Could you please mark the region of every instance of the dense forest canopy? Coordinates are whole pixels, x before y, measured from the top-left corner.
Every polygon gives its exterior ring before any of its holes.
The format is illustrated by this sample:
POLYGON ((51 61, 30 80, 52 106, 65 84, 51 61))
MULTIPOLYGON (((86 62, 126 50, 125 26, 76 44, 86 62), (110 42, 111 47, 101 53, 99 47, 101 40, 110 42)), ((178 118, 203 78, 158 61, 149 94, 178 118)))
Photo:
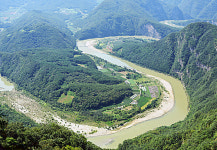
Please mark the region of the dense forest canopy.
POLYGON ((174 0, 159 0, 162 2, 171 7, 178 7, 183 13, 186 18, 184 19, 214 19, 216 16, 217 12, 216 7, 217 5, 217 1, 215 0, 174 0))
POLYGON ((148 0, 137 1, 125 0, 126 1, 121 0, 115 1, 117 0, 105 0, 97 7, 85 18, 78 22, 79 24, 83 25, 82 30, 77 33, 77 37, 80 39, 84 39, 98 37, 114 36, 121 35, 145 35, 154 37, 159 38, 165 37, 167 35, 172 32, 177 31, 177 29, 158 23, 158 20, 164 20, 168 18, 163 6, 160 2, 156 0, 152 1, 148 0))
POLYGON ((77 134, 72 131, 70 131, 66 128, 59 126, 56 124, 50 124, 33 127, 31 128, 23 126, 23 124, 19 123, 8 123, 7 121, 0 117, 0 149, 46 149, 50 150, 54 149, 58 150, 65 149, 74 149, 79 150, 92 149, 97 150, 102 149, 87 141, 87 140, 83 135, 77 134))
POLYGON ((48 102, 52 103, 56 105, 59 97, 64 93, 67 95, 67 91, 71 91, 75 93, 75 97, 68 107, 71 107, 77 110, 84 109, 98 108, 116 103, 120 103, 125 97, 131 95, 131 89, 125 84, 119 84, 124 82, 115 78, 109 77, 105 75, 98 71, 93 61, 89 57, 84 55, 79 52, 75 52, 67 49, 52 49, 48 50, 44 49, 29 49, 28 51, 24 51, 10 54, 6 53, 1 53, 1 58, 2 62, 1 69, 1 74, 7 77, 17 84, 19 88, 29 91, 32 94, 48 102), (76 54, 79 57, 75 57, 76 54))
POLYGON ((156 130, 149 132, 134 139, 125 141, 121 146, 120 144, 119 149, 189 149, 195 148, 202 149, 215 149, 217 145, 216 141, 217 125, 216 119, 217 105, 217 93, 216 95, 217 87, 216 69, 217 59, 216 43, 217 35, 217 27, 208 23, 196 23, 188 26, 178 33, 175 33, 170 35, 164 39, 150 44, 143 44, 145 45, 131 47, 131 50, 123 46, 122 53, 125 55, 120 55, 121 57, 135 62, 143 66, 146 66, 162 72, 170 74, 181 79, 185 86, 190 97, 190 110, 189 114, 185 120, 177 123, 169 127, 162 127, 156 130), (148 66, 145 61, 138 61, 135 59, 148 59, 145 55, 149 50, 153 60, 149 59, 152 66, 148 66), (162 64, 161 59, 169 63, 166 65, 162 64), (134 55, 138 56, 142 54, 143 58, 137 58, 134 55), (161 56, 157 55, 162 52, 161 56), (155 53, 152 52, 154 49, 155 53))
MULTIPOLYGON (((200 23, 190 24, 179 32, 171 33, 180 30, 160 23, 158 21, 171 20, 188 20, 183 25, 203 19, 216 25, 217 11, 217 0, 211 0, 103 0, 85 0, 75 1, 67 0, 63 1, 59 0, 46 1, 40 0, 0 0, 0 73, 16 84, 18 89, 27 91, 33 95, 49 103, 53 106, 68 111, 81 111, 86 115, 94 115, 88 110, 101 109, 105 106, 121 103, 124 98, 132 95, 132 89, 120 79, 99 72, 93 59, 76 50, 76 39, 84 39, 98 37, 125 35, 145 35, 157 38, 163 38, 162 40, 150 43, 138 43, 130 42, 113 47, 113 54, 141 65, 173 76, 182 80, 190 97, 189 101, 190 111, 186 119, 169 127, 162 127, 125 142, 118 147, 121 149, 216 149, 217 127, 217 80, 216 76, 217 72, 217 27, 208 23, 200 23), (66 103, 59 103, 59 97, 70 96, 70 101, 66 103)), ((84 137, 54 124, 39 126, 24 116, 11 109, 6 105, 0 105, 1 114, 0 123, 0 146, 9 149, 57 149, 101 149, 86 141, 84 137), (16 123, 8 123, 5 118, 9 119, 9 122, 14 122, 20 118, 24 124, 16 123), (31 129, 25 126, 36 126, 31 129)), ((104 117, 100 111, 95 112, 97 120, 104 117)))
POLYGON ((60 28, 60 24, 55 24, 55 21, 52 17, 47 20, 45 15, 40 12, 33 12, 25 16, 16 22, 16 24, 2 33, 1 47, 1 51, 11 53, 1 53, 1 74, 7 77, 18 85, 19 88, 29 91, 31 94, 55 105, 61 105, 57 101, 60 96, 64 93, 67 95, 68 90, 74 92, 75 97, 71 103, 69 103, 67 107, 77 110, 92 109, 97 109, 103 106, 107 106, 115 103, 119 103, 127 96, 131 96, 131 90, 122 80, 107 76, 100 72, 98 70, 92 59, 78 51, 74 51, 75 45, 75 40, 70 31, 65 28, 60 28), (34 17, 33 20, 30 18, 34 17))
POLYGON ((56 17, 51 17, 47 14, 39 11, 34 11, 27 14, 26 14, 20 18, 9 28, 3 32, 0 36, 0 42, 1 46, 0 51, 4 51, 9 52, 27 49, 30 48, 38 48, 42 47, 47 48, 56 48, 54 49, 63 48, 74 48, 76 44, 71 32, 67 28, 64 21, 61 20, 56 17))

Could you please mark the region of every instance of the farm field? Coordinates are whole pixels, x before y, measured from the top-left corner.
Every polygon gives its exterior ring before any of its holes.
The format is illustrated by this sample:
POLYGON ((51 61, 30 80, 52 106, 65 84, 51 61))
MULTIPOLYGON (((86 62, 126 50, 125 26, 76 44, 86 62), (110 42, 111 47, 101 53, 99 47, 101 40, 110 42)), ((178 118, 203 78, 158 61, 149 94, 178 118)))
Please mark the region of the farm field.
POLYGON ((115 77, 125 81, 125 84, 128 84, 131 88, 133 92, 133 94, 130 98, 126 98, 120 103, 115 105, 107 106, 109 107, 104 107, 99 110, 93 110, 92 112, 93 114, 98 113, 98 115, 102 115, 104 117, 104 121, 99 120, 94 123, 97 123, 97 126, 104 127, 106 126, 109 129, 113 129, 123 125, 124 123, 128 122, 133 119, 136 115, 148 109, 153 109, 151 108, 157 107, 157 105, 153 105, 152 102, 153 100, 157 100, 155 104, 159 104, 161 100, 161 95, 159 91, 163 90, 157 81, 151 78, 149 78, 144 75, 138 73, 133 70, 131 70, 117 66, 111 64, 104 60, 91 56, 92 58, 95 62, 97 66, 98 70, 107 75, 115 77), (156 94, 154 99, 152 98, 152 94, 149 89, 153 87, 156 87, 151 91, 156 94))
POLYGON ((73 99, 74 99, 75 95, 73 92, 69 91, 68 92, 67 94, 63 93, 60 98, 59 98, 57 102, 64 104, 71 104, 73 99))

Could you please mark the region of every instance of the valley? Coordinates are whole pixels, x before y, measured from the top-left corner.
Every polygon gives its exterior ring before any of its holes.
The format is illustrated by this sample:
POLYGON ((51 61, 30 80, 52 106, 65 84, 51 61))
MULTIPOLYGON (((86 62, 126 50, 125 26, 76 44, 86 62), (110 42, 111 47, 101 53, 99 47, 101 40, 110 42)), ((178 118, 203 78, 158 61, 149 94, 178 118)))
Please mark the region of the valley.
MULTIPOLYGON (((142 134, 141 130, 137 129, 146 124, 151 122, 149 120, 157 121, 153 118, 163 118, 168 115, 167 113, 173 112, 176 107, 177 99, 175 103, 174 99, 173 90, 173 85, 161 77, 155 77, 159 74, 153 75, 153 72, 149 72, 142 70, 145 68, 140 68, 137 66, 123 60, 118 60, 120 59, 108 55, 101 51, 95 49, 92 44, 95 43, 94 40, 89 40, 87 41, 78 41, 78 48, 82 50, 85 46, 83 45, 89 45, 86 48, 94 51, 103 54, 104 58, 108 57, 107 61, 109 61, 113 63, 116 62, 116 65, 124 65, 121 67, 125 67, 131 69, 135 69, 141 74, 143 74, 148 77, 160 81, 161 86, 164 90, 161 96, 163 100, 157 108, 146 111, 133 117, 133 120, 125 124, 124 125, 113 130, 110 130, 103 128, 96 127, 88 125, 77 124, 62 118, 63 116, 67 116, 67 114, 61 113, 52 109, 49 104, 38 99, 33 97, 31 98, 26 96, 20 92, 14 90, 6 92, 0 93, 4 98, 0 100, 2 104, 6 103, 9 106, 17 111, 22 113, 34 120, 35 122, 40 123, 55 122, 61 125, 73 130, 75 132, 80 133, 84 135, 89 138, 89 140, 102 147, 112 148, 116 148, 118 144, 122 142, 125 138, 121 135, 124 134, 128 135, 124 137, 134 137, 138 135, 142 134), (132 134, 132 130, 136 131, 135 129, 139 131, 132 134), (103 136, 104 138, 100 137, 103 136), (121 62, 121 64, 118 63, 121 62)), ((177 119, 181 120, 185 117, 186 113, 182 113, 182 118, 181 116, 177 119)), ((146 129, 143 133, 149 130, 154 129, 152 128, 142 127, 146 129)), ((175 120, 172 120, 168 122, 163 122, 169 125, 175 120)), ((185 107, 187 106, 181 106, 182 110, 185 107)), ((88 53, 87 51, 84 52, 88 53)))
POLYGON ((0 0, 0 7, 0 140, 0 149, 69 150, 67 149, 86 150, 116 149, 121 150, 158 149, 217 149, 217 29, 217 0, 91 0, 72 1, 68 0, 0 0))
POLYGON ((128 124, 119 132, 114 133, 114 134, 96 137, 91 137, 87 139, 103 148, 117 148, 118 144, 122 142, 126 138, 133 138, 146 132, 154 129, 161 126, 168 126, 176 122, 180 121, 184 119, 188 113, 188 97, 182 84, 179 80, 176 79, 161 73, 156 72, 139 66, 122 59, 112 56, 106 54, 106 52, 101 51, 94 48, 94 44, 96 44, 98 39, 93 40, 79 41, 77 44, 79 48, 85 53, 92 54, 90 55, 95 55, 113 63, 123 66, 136 69, 138 71, 147 75, 151 75, 151 77, 158 77, 157 79, 163 84, 166 89, 170 94, 174 93, 175 103, 172 95, 168 96, 165 96, 165 101, 162 102, 160 107, 153 110, 140 119, 139 118, 134 121, 128 124), (118 64, 120 60, 121 64, 118 64), (166 97, 170 97, 168 100, 166 97))

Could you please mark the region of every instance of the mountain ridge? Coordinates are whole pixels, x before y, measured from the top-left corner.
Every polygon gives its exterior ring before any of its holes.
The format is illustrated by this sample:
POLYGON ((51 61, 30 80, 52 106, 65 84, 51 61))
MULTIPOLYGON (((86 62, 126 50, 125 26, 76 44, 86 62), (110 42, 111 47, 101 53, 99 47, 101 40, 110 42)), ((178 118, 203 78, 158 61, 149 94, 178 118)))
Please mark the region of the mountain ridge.
POLYGON ((0 50, 3 51, 8 51, 8 52, 20 50, 24 50, 30 48, 37 48, 41 47, 52 48, 74 48, 76 44, 75 41, 74 37, 72 35, 71 31, 68 30, 63 21, 59 20, 60 21, 56 21, 57 18, 53 17, 50 18, 45 14, 39 11, 34 11, 26 14, 16 21, 13 25, 13 26, 7 29, 1 33, 0 38, 1 47, 0 50))
POLYGON ((167 15, 162 4, 157 0, 152 1, 146 0, 136 0, 132 1, 128 0, 123 2, 123 0, 117 0, 119 1, 111 0, 105 0, 96 8, 84 19, 79 23, 83 25, 82 30, 76 33, 76 37, 79 39, 84 39, 100 37, 124 35, 142 35, 151 36, 157 38, 162 38, 171 32, 178 31, 178 29, 174 28, 158 23, 158 20, 161 20, 162 18, 166 19, 167 15), (148 1, 154 7, 155 6, 155 10, 149 9, 148 1), (157 5, 161 9, 156 12, 154 11, 158 9, 157 5), (158 18, 158 11, 162 16, 158 18))
MULTIPOLYGON (((196 23, 189 25, 179 32, 170 35, 164 39, 153 43, 154 46, 156 43, 160 44, 165 54, 172 50, 175 54, 169 69, 168 70, 162 69, 157 69, 162 72, 170 74, 180 79, 184 84, 190 97, 189 105, 190 109, 189 113, 186 119, 169 127, 161 127, 156 130, 147 133, 133 139, 124 141, 124 143, 119 146, 119 149, 189 149, 193 148, 204 149, 211 149, 216 147, 216 138, 215 134, 217 131, 216 127, 217 95, 216 93, 217 89, 216 85, 217 81, 216 75, 217 71, 217 63, 216 39, 217 27, 208 23, 196 23), (167 44, 167 49, 162 45, 167 44)), ((159 58, 157 55, 161 50, 156 48, 152 58, 159 58)), ((143 50, 140 48, 140 54, 147 49, 151 45, 143 45, 143 50)), ((156 66, 162 68, 161 61, 154 60, 156 66)), ((162 59, 169 62, 170 60, 166 55, 162 55, 162 59)), ((141 58, 136 62, 143 66, 147 66, 146 64, 142 64, 141 58)), ((154 64, 151 68, 155 69, 154 64)))

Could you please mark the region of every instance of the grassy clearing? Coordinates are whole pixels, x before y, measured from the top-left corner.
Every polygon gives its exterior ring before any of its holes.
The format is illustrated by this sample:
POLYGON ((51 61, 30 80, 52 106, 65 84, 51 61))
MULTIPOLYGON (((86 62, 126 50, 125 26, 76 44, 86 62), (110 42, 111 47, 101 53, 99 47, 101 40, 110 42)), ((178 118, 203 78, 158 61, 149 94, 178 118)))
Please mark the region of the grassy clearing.
POLYGON ((82 56, 80 55, 74 55, 75 58, 78 57, 82 56))
POLYGON ((125 80, 126 79, 122 76, 124 75, 115 71, 111 71, 110 69, 112 68, 107 69, 103 68, 105 69, 101 69, 100 71, 105 74, 109 76, 111 76, 121 80, 125 80))
POLYGON ((128 79, 129 83, 130 81, 131 86, 137 86, 135 80, 132 79, 128 79))
POLYGON ((144 110, 148 105, 152 103, 152 101, 156 99, 157 98, 151 98, 153 99, 149 100, 149 102, 145 104, 145 105, 141 107, 141 110, 144 110))
POLYGON ((141 107, 142 107, 148 103, 151 99, 150 97, 140 97, 140 99, 138 101, 138 106, 141 107))
POLYGON ((129 111, 133 109, 133 106, 128 106, 123 109, 125 111, 129 111))
POLYGON ((104 73, 106 73, 110 71, 107 69, 101 69, 103 70, 99 70, 104 73))
POLYGON ((75 95, 76 94, 70 91, 69 90, 66 96, 65 93, 62 94, 60 98, 59 98, 57 102, 64 104, 68 104, 72 103, 73 98, 74 100, 75 95))
POLYGON ((135 81, 142 84, 143 83, 147 83, 151 82, 150 79, 143 76, 142 78, 139 78, 135 81))

